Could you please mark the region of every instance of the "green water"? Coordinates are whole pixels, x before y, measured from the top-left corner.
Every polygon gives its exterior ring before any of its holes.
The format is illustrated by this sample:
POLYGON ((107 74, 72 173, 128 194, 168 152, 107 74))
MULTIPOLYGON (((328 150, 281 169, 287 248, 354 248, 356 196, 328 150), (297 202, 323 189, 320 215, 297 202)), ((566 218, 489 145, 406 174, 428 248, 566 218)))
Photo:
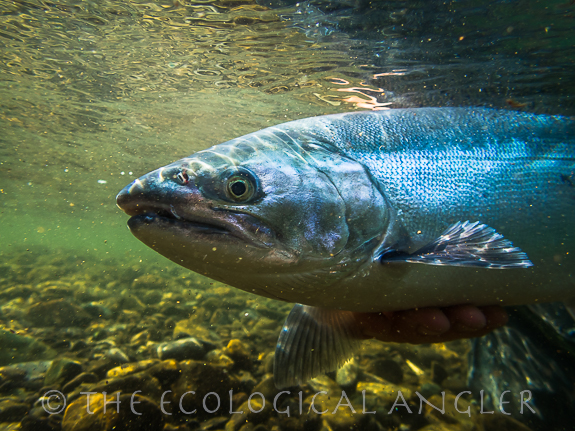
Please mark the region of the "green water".
MULTIPOLYGON (((77 304, 95 301, 112 308, 114 297, 122 297, 118 316, 105 322, 95 319, 86 330, 88 346, 98 343, 98 331, 108 327, 117 345, 130 351, 131 362, 149 359, 145 342, 162 342, 190 316, 179 315, 158 317, 158 309, 134 311, 126 298, 143 297, 154 289, 136 290, 134 279, 152 274, 163 288, 162 308, 186 306, 209 316, 195 328, 203 338, 219 337, 224 346, 233 338, 252 346, 250 361, 259 362, 273 351, 275 339, 289 306, 235 291, 178 267, 137 241, 126 228, 127 216, 115 206, 115 195, 126 185, 144 173, 216 144, 277 123, 311 116, 363 109, 429 106, 490 106, 566 115, 575 115, 573 66, 575 62, 573 23, 575 6, 569 1, 453 2, 374 2, 338 3, 356 9, 337 9, 336 2, 295 5, 244 0, 148 1, 0 1, 0 296, 14 289, 31 289, 34 293, 2 302, 1 328, 44 340, 51 348, 38 356, 7 356, 0 365, 71 355, 61 342, 70 336, 74 344, 85 337, 56 326, 29 325, 33 307, 56 298, 77 304), (167 320, 164 337, 152 336, 139 344, 132 337, 167 320), (245 316, 259 308, 263 317, 259 324, 245 316), (130 327, 122 337, 117 325, 130 327), (232 309, 229 321, 220 315, 232 309)), ((454 392, 465 387, 467 341, 427 347, 366 345, 359 363, 370 371, 378 354, 400 362, 408 378, 403 383, 416 386, 433 380, 434 361, 442 363, 450 374, 444 385, 454 392)), ((381 419, 378 415, 379 429, 417 429, 433 425, 433 420, 381 419)), ((509 424, 472 419, 432 429, 473 429, 501 429, 509 424)), ((361 429, 362 424, 347 422, 345 417, 335 423, 315 423, 310 429, 361 429)), ((10 396, 30 397, 37 392, 17 389, 10 396)), ((99 353, 82 359, 86 368, 99 353)), ((9 345, 12 335, 0 339, 9 345)))

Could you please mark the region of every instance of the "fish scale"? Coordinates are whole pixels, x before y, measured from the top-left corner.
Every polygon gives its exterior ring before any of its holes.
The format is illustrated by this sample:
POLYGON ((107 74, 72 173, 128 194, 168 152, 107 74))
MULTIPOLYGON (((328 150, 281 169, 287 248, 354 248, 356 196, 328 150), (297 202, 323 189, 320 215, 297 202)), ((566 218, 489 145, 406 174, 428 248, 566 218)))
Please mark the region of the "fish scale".
POLYGON ((566 211, 572 214, 573 205, 566 205, 563 195, 568 192, 575 198, 575 189, 568 190, 561 176, 575 169, 573 143, 573 123, 565 118, 508 112, 477 108, 473 109, 445 108, 439 111, 433 108, 421 108, 412 115, 388 115, 371 112, 326 116, 319 120, 302 120, 303 126, 293 130, 289 122, 284 126, 293 133, 297 132, 301 139, 308 137, 335 146, 337 150, 365 165, 379 182, 386 195, 401 213, 406 230, 414 237, 418 231, 427 232, 412 246, 417 248, 436 236, 455 221, 481 218, 487 224, 501 221, 506 225, 514 224, 520 211, 526 210, 526 195, 532 201, 538 200, 545 201, 545 211, 538 216, 540 220, 566 211))

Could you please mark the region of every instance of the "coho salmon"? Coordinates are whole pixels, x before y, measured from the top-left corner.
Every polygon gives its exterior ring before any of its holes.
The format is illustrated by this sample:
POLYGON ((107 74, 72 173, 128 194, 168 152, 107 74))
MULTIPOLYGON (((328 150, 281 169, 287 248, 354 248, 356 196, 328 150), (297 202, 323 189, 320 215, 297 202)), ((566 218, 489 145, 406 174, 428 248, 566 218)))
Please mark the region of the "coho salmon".
POLYGON ((361 337, 352 313, 405 310, 419 307, 460 305, 516 305, 575 299, 575 122, 569 118, 481 108, 420 108, 348 113, 307 118, 270 127, 203 150, 144 175, 123 189, 117 196, 117 205, 130 216, 129 229, 142 242, 176 263, 208 277, 258 295, 296 303, 280 333, 275 358, 275 378, 278 388, 300 384, 320 373, 336 369, 352 355, 361 337))

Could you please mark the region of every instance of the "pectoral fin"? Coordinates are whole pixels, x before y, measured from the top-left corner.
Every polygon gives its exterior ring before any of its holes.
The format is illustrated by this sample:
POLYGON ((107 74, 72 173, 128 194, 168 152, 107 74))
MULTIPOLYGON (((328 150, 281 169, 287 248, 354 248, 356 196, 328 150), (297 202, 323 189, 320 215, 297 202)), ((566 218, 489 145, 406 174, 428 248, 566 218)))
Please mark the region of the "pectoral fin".
POLYGON ((505 238, 487 225, 474 222, 465 221, 456 223, 445 231, 436 240, 411 254, 390 249, 384 250, 379 257, 382 262, 401 261, 412 263, 422 263, 432 265, 441 265, 490 268, 502 269, 507 268, 525 268, 533 266, 527 255, 505 238))
POLYGON ((327 309, 296 304, 291 311, 284 324, 277 343, 274 364, 274 378, 276 387, 280 389, 301 384, 323 373, 336 370, 352 357, 354 351, 358 349, 362 336, 352 312, 327 309))

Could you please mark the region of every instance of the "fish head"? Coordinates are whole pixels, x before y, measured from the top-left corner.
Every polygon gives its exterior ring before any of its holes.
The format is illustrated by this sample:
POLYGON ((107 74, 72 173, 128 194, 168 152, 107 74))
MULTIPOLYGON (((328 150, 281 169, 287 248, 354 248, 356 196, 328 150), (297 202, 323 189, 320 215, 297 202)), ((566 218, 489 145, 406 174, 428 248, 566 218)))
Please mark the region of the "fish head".
POLYGON ((308 274, 340 264, 361 247, 376 242, 385 224, 385 206, 381 195, 362 166, 318 145, 295 143, 273 135, 267 136, 252 134, 199 152, 144 175, 123 189, 117 196, 117 205, 131 217, 128 223, 130 231, 141 241, 169 259, 191 270, 239 288, 272 297, 278 297, 258 290, 266 290, 283 274, 308 274))

